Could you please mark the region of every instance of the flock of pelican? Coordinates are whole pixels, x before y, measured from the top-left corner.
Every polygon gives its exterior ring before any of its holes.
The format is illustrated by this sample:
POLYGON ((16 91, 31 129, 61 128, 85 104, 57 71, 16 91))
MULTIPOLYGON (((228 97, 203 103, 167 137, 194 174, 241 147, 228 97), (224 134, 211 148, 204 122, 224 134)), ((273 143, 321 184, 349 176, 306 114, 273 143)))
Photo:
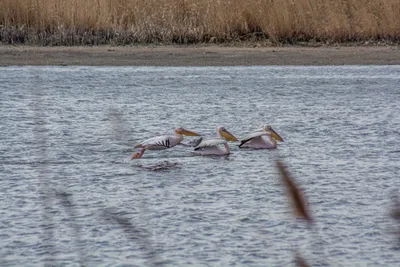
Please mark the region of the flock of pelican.
MULTIPOLYGON (((230 154, 230 148, 227 142, 238 142, 239 140, 225 128, 220 125, 217 129, 217 137, 213 138, 200 138, 188 145, 194 148, 193 153, 200 155, 226 155, 230 154)), ((141 150, 133 155, 132 154, 132 159, 140 159, 146 150, 162 150, 171 148, 181 143, 185 136, 202 136, 194 131, 187 130, 183 128, 178 128, 174 130, 174 134, 154 137, 139 143, 133 148, 140 148, 141 150)), ((284 141, 280 135, 268 125, 264 125, 264 126, 250 133, 240 140, 239 148, 268 149, 273 149, 277 148, 277 141, 284 142, 284 141)))

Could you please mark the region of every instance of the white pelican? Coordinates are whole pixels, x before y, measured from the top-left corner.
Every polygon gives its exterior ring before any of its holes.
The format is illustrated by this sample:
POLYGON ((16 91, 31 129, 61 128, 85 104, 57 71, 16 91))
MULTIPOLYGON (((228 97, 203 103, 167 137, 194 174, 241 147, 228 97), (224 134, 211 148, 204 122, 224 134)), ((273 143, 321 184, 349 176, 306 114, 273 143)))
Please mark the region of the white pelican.
POLYGON ((132 155, 132 159, 136 159, 142 157, 143 153, 147 150, 161 150, 171 148, 179 144, 183 139, 183 135, 188 136, 200 136, 200 135, 192 131, 187 130, 183 128, 178 128, 174 130, 174 135, 167 135, 154 137, 146 140, 140 143, 133 148, 141 148, 141 151, 136 153, 132 155))
POLYGON ((280 135, 272 129, 272 127, 268 125, 266 125, 260 130, 256 131, 249 134, 243 139, 239 142, 241 142, 239 146, 241 148, 245 148, 266 149, 273 149, 277 148, 277 144, 276 140, 283 142, 285 142, 284 141, 280 135))
POLYGON ((196 154, 203 155, 229 155, 230 153, 230 148, 228 144, 228 140, 234 142, 239 140, 223 127, 219 126, 218 128, 217 126, 217 131, 218 137, 216 138, 202 140, 195 146, 194 150, 196 154), (218 146, 223 144, 225 148, 221 148, 218 146))

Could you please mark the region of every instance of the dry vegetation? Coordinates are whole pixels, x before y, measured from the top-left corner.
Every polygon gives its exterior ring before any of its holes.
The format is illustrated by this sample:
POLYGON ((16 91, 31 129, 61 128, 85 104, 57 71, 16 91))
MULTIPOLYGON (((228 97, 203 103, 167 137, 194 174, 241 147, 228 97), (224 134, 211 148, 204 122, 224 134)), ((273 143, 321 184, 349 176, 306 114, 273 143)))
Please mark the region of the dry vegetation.
POLYGON ((63 0, 0 0, 0 43, 19 43, 49 45, 121 44, 144 43, 216 43, 238 41, 269 40, 273 43, 320 42, 342 42, 370 40, 396 42, 400 41, 400 0, 394 0, 234 0, 63 0))

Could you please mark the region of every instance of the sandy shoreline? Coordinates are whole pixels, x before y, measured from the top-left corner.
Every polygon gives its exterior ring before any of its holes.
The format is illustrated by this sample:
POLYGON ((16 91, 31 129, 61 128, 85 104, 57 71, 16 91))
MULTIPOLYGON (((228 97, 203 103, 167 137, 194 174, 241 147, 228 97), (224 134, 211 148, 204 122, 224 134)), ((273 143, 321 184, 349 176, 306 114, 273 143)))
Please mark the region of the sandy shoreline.
POLYGON ((398 46, 324 47, 256 47, 252 48, 212 46, 145 46, 123 47, 118 46, 74 47, 45 47, 23 46, 0 46, 0 66, 23 65, 56 65, 121 66, 230 66, 241 65, 245 66, 258 65, 364 65, 368 64, 387 65, 400 65, 400 47, 398 46))

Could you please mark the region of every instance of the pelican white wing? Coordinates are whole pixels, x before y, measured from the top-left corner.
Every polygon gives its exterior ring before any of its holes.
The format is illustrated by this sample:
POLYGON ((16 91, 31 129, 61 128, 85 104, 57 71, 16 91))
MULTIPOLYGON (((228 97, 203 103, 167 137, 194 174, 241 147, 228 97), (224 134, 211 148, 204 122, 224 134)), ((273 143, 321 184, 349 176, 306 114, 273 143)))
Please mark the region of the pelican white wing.
POLYGON ((227 130, 224 127, 220 126, 217 129, 218 138, 205 139, 201 140, 200 141, 195 147, 194 149, 196 154, 205 155, 229 155, 230 153, 230 149, 228 144, 228 140, 234 142, 238 139, 227 130))
POLYGON ((246 148, 267 149, 273 149, 277 148, 277 144, 276 140, 283 142, 284 142, 283 138, 274 130, 273 130, 271 126, 267 125, 265 125, 261 131, 256 131, 249 134, 243 139, 242 139, 240 144, 239 147, 242 148, 246 148))
POLYGON ((142 142, 135 146, 135 148, 141 148, 141 151, 136 153, 132 155, 132 159, 136 159, 141 158, 145 150, 158 150, 167 149, 175 146, 180 143, 183 139, 183 135, 188 136, 200 136, 200 135, 192 131, 187 130, 183 128, 178 128, 174 130, 174 135, 166 135, 150 138, 142 142))
POLYGON ((210 139, 202 140, 194 149, 194 150, 198 150, 202 148, 210 147, 214 147, 219 145, 222 144, 227 144, 227 141, 223 139, 217 138, 213 138, 215 139, 210 139))
POLYGON ((259 137, 269 135, 269 133, 265 132, 262 130, 260 131, 255 131, 251 133, 250 133, 246 136, 240 141, 242 143, 238 146, 240 146, 249 141, 252 139, 259 138, 259 137))
POLYGON ((264 132, 259 131, 251 133, 244 138, 239 145, 239 148, 247 148, 266 149, 272 149, 277 147, 277 145, 276 141, 272 138, 270 133, 268 132, 264 132), (268 138, 269 142, 267 140, 268 138))
POLYGON ((150 150, 160 150, 170 148, 176 145, 180 142, 182 138, 179 136, 174 136, 162 135, 164 136, 159 136, 151 138, 148 139, 135 146, 135 148, 140 148, 145 147, 150 150))
POLYGON ((204 140, 198 145, 194 148, 194 153, 201 155, 226 155, 230 154, 230 149, 227 141, 223 139, 217 138, 213 138, 215 139, 210 139, 204 140), (219 145, 224 145, 220 147, 219 145))

